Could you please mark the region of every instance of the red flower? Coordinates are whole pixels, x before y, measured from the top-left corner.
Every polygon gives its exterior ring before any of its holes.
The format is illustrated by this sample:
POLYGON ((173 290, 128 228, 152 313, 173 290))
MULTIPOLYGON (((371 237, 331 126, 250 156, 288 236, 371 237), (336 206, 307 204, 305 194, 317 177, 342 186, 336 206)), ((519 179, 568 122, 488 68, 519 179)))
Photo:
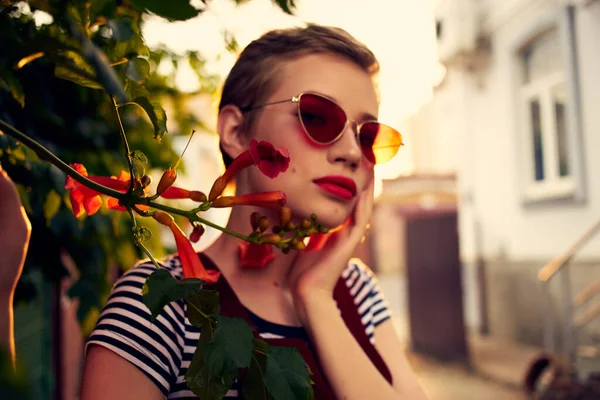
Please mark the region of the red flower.
POLYGON ((177 172, 175 168, 168 168, 163 174, 157 186, 157 194, 161 194, 171 187, 177 178, 177 172))
POLYGON ((260 171, 267 176, 274 179, 278 174, 286 171, 290 162, 288 151, 284 148, 279 148, 275 149, 271 143, 264 141, 259 142, 253 138, 250 144, 250 149, 242 153, 234 160, 221 177, 217 178, 209 194, 209 200, 214 200, 222 193, 226 186, 241 170, 254 165, 258 165, 260 171))
POLYGON ((197 202, 203 202, 207 199, 205 194, 199 191, 190 191, 182 188, 171 186, 163 192, 160 196, 166 199, 190 199, 197 202))
POLYGON ((241 268, 256 269, 264 268, 268 264, 275 259, 275 255, 273 251, 272 245, 266 244, 259 244, 243 241, 238 243, 239 256, 241 268))
MULTIPOLYGON (((78 217, 85 213, 90 216, 96 213, 102 205, 102 199, 99 193, 78 182, 68 175, 64 187, 70 191, 70 199, 73 211, 76 217, 78 217)), ((89 176, 84 165, 75 163, 72 167, 82 175, 97 183, 119 191, 126 191, 128 186, 129 182, 113 178, 98 176, 89 176)))
POLYGON ((285 206, 287 199, 285 193, 280 191, 274 191, 272 192, 253 193, 237 196, 227 196, 216 199, 212 202, 212 207, 219 208, 236 206, 237 205, 248 205, 268 208, 285 206))
POLYGON ((252 140, 250 146, 250 152, 255 163, 263 174, 272 179, 276 177, 281 173, 285 172, 288 169, 290 160, 288 151, 284 148, 275 149, 271 143, 262 140, 259 144, 256 140, 252 140))
POLYGON ((205 232, 205 228, 201 225, 199 225, 194 227, 192 232, 189 237, 190 241, 195 243, 199 241, 201 237, 204 233, 205 232))
POLYGON ((174 236, 182 266, 184 278, 197 278, 202 280, 209 284, 216 283, 220 276, 220 272, 215 270, 207 270, 203 265, 198 255, 190 242, 184 233, 174 221, 169 226, 174 236))
POLYGON ((153 217, 156 221, 163 225, 168 226, 173 233, 182 266, 183 274, 184 278, 198 278, 209 284, 217 282, 220 276, 220 272, 215 270, 206 270, 191 243, 176 223, 171 215, 161 211, 156 211, 153 217))
MULTIPOLYGON (((121 171, 118 177, 113 177, 107 178, 113 181, 116 180, 124 183, 124 187, 120 189, 115 189, 123 193, 127 192, 130 182, 130 174, 125 171, 121 171)), ((109 197, 107 204, 108 208, 114 210, 122 211, 126 211, 125 207, 119 206, 119 200, 115 198, 109 197)), ((143 208, 147 209, 147 206, 138 205, 139 208, 143 208)), ((99 178, 104 178, 103 176, 99 178)))

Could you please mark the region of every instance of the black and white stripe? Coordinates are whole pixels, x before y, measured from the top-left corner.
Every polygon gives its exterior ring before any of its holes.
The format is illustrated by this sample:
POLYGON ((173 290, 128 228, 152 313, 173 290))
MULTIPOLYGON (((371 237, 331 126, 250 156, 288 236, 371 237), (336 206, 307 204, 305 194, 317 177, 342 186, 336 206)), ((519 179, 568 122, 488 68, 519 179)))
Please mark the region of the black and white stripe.
MULTIPOLYGON (((90 336, 86 345, 86 351, 90 344, 101 345, 115 352, 135 365, 149 377, 161 390, 167 399, 198 399, 188 388, 184 378, 199 339, 200 330, 192 325, 186 317, 186 306, 183 301, 170 303, 154 321, 150 322, 150 312, 142 302, 141 289, 145 280, 156 268, 152 263, 143 263, 127 272, 116 284, 94 330, 90 336)), ((342 274, 358 308, 366 333, 373 344, 375 327, 390 318, 390 313, 376 279, 371 270, 359 260, 353 259, 342 274)), ((287 327, 262 320, 258 316, 251 314, 262 338, 273 338, 296 337, 308 340, 308 337, 302 328, 287 327)), ((177 279, 182 279, 182 271, 179 259, 175 257, 170 257, 160 264, 177 279)), ((226 399, 238 399, 238 391, 235 385, 227 394, 226 399)))

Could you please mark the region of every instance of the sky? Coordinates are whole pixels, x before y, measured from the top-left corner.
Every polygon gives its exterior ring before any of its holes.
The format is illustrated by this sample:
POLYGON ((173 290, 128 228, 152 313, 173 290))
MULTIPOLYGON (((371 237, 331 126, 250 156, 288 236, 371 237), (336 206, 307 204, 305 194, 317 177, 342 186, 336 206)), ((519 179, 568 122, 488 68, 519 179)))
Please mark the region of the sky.
MULTIPOLYGON (((188 50, 199 50, 209 61, 208 67, 211 72, 225 76, 235 61, 235 55, 225 53, 222 35, 224 28, 232 33, 242 48, 251 41, 270 29, 302 25, 305 21, 338 26, 346 30, 368 46, 375 54, 381 65, 379 80, 381 96, 380 121, 399 129, 404 135, 406 145, 395 159, 377 168, 377 174, 380 178, 389 179, 412 172, 412 162, 411 151, 405 149, 411 145, 410 133, 403 129, 407 118, 431 98, 432 87, 439 78, 440 71, 436 51, 432 0, 296 0, 297 8, 295 16, 286 15, 269 0, 252 0, 237 7, 233 0, 211 0, 208 10, 199 17, 188 21, 171 23, 159 18, 152 18, 145 24, 144 33, 148 46, 163 44, 175 52, 182 53, 188 50)), ((198 87, 198 82, 192 71, 183 69, 177 77, 177 84, 183 91, 195 91, 198 87)))

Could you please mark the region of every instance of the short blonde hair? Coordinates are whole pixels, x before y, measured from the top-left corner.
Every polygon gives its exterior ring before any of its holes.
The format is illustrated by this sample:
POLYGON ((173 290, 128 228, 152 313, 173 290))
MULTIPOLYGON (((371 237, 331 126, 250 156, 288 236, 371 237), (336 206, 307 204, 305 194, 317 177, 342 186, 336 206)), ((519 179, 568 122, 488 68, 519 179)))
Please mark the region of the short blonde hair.
MULTIPOLYGON (((312 54, 329 54, 341 57, 357 65, 373 78, 379 71, 379 64, 375 56, 367 47, 341 28, 309 24, 308 26, 274 30, 268 32, 252 42, 242 51, 226 79, 222 91, 219 107, 219 112, 227 105, 234 105, 240 108, 251 107, 265 101, 269 96, 277 82, 279 67, 284 61, 288 61, 301 56, 312 54)), ((251 129, 257 113, 250 113, 245 116, 242 130, 247 131, 251 129)), ((229 166, 232 160, 221 147, 221 151, 225 165, 229 166)))

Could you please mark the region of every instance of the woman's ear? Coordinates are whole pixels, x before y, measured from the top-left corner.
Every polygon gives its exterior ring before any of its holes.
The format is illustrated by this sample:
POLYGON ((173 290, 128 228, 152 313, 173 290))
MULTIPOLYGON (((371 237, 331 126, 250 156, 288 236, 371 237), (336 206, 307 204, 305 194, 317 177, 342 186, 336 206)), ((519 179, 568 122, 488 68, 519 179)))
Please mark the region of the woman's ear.
POLYGON ((220 138, 220 145, 223 151, 224 151, 233 159, 246 150, 248 146, 246 142, 247 139, 241 130, 244 122, 244 115, 236 105, 225 105, 218 114, 217 129, 220 138))

